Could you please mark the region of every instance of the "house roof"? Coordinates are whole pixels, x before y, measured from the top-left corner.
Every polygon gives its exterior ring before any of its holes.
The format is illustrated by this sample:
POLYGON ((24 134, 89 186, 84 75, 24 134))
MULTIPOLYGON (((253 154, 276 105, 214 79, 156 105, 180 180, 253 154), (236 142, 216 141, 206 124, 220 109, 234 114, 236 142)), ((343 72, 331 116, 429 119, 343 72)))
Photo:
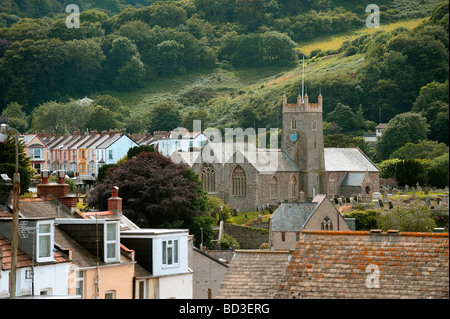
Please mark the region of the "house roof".
POLYGON ((117 140, 123 136, 125 136, 127 135, 122 133, 120 134, 115 134, 111 135, 108 139, 105 140, 100 144, 95 147, 101 149, 105 149, 107 148, 112 144, 117 141, 117 140))
POLYGON ((449 298, 449 240, 448 233, 400 233, 390 232, 384 233, 353 231, 302 231, 302 238, 299 242, 287 269, 286 276, 276 295, 277 298, 359 298, 367 299, 380 298, 386 299, 409 298, 449 298), (374 273, 374 269, 379 270, 379 288, 371 288, 374 282, 369 275, 374 273))
POLYGON ((28 218, 42 217, 61 218, 73 218, 73 216, 65 212, 63 208, 57 209, 58 204, 50 198, 42 199, 44 198, 33 198, 21 199, 19 207, 20 214, 28 218))
POLYGON ((336 171, 359 172, 378 172, 378 169, 373 162, 369 159, 357 148, 325 148, 324 150, 325 170, 329 172, 336 171))
POLYGON ((285 277, 287 268, 293 252, 285 251, 255 250, 236 250, 216 296, 217 299, 269 299, 273 298, 280 284, 285 277))
POLYGON ((276 209, 271 218, 271 225, 272 231, 299 231, 303 229, 304 225, 317 206, 318 202, 302 202, 286 203, 284 202, 276 209))
POLYGON ((388 123, 380 123, 374 128, 377 129, 383 129, 387 127, 388 123))

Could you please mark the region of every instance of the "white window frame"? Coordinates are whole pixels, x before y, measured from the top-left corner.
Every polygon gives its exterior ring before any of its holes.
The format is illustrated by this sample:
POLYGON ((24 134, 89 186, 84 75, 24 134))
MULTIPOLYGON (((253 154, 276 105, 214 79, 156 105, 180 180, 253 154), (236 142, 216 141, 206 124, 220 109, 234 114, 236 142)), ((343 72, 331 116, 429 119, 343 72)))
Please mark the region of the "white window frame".
POLYGON ((105 299, 115 299, 115 291, 113 290, 109 291, 106 291, 105 294, 105 299), (107 298, 107 296, 112 296, 109 298, 107 298))
POLYGON ((76 293, 82 297, 80 298, 84 298, 84 271, 78 270, 76 272, 76 293), (80 292, 80 294, 77 293, 80 292))
POLYGON ((54 244, 54 221, 52 220, 47 220, 45 221, 41 221, 37 222, 36 227, 36 261, 39 262, 49 262, 54 261, 54 256, 53 252, 54 244), (40 256, 40 248, 41 238, 45 236, 50 236, 49 249, 49 256, 40 256), (45 233, 40 233, 41 224, 42 225, 49 225, 50 227, 50 231, 45 233))
POLYGON ((111 262, 115 262, 119 261, 120 255, 120 245, 119 241, 120 237, 119 230, 119 223, 117 222, 106 222, 104 226, 104 262, 106 263, 111 262), (113 239, 108 239, 108 228, 111 224, 115 226, 115 238, 113 239), (115 255, 114 257, 108 257, 108 246, 111 245, 115 245, 114 249, 115 255))
POLYGON ((108 159, 114 159, 113 155, 113 151, 114 150, 110 149, 108 151, 108 159))
POLYGON ((162 249, 161 253, 162 259, 161 259, 163 268, 164 267, 175 267, 180 265, 180 239, 178 238, 167 238, 162 240, 161 245, 161 249, 162 249), (168 252, 171 251, 171 254, 168 252), (171 257, 171 259, 168 258, 171 257), (170 263, 168 262, 171 261, 170 263))

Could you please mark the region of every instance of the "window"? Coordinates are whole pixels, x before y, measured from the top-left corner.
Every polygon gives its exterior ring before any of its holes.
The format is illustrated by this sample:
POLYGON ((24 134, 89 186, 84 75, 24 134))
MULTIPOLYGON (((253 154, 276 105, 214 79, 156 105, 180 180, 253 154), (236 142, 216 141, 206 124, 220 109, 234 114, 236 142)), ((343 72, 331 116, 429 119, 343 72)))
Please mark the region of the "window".
POLYGON ((296 129, 297 128, 296 125, 296 120, 292 119, 294 120, 291 120, 291 129, 296 129))
POLYGON ((202 187, 204 191, 209 193, 211 192, 215 192, 215 172, 214 168, 212 164, 206 163, 202 165, 202 172, 201 177, 202 183, 202 187))
POLYGON ((237 196, 246 196, 246 177, 245 172, 241 166, 236 166, 232 174, 232 195, 237 196))
POLYGON ((332 220, 327 216, 326 215, 324 219, 321 223, 321 230, 333 230, 332 220))
POLYGON ((118 223, 106 223, 105 228, 105 262, 109 262, 118 261, 119 255, 119 246, 117 240, 119 236, 118 235, 118 223))
POLYGON ((333 172, 329 177, 328 190, 329 188, 329 194, 333 196, 333 198, 336 193, 336 184, 335 175, 333 172))
POLYGON ((297 198, 297 178, 296 180, 295 176, 291 176, 289 184, 289 194, 290 198, 294 199, 297 198))
POLYGON ((285 237, 286 233, 285 232, 281 232, 281 241, 284 242, 285 242, 286 238, 285 237))
POLYGON ((145 281, 139 281, 139 284, 138 299, 145 299, 146 293, 145 295, 145 290, 146 284, 145 286, 145 281))
POLYGON ((271 191, 270 198, 273 199, 277 199, 278 197, 278 181, 276 177, 274 175, 271 181, 271 191))
POLYGON ((33 159, 39 159, 43 158, 42 149, 38 148, 35 148, 31 150, 32 152, 32 154, 31 154, 33 159))
POLYGON ((81 159, 85 159, 85 152, 83 149, 81 152, 81 159))
POLYGON ((296 232, 296 241, 299 241, 300 237, 300 232, 296 232))
POLYGON ((37 262, 53 261, 53 222, 45 222, 41 222, 37 224, 37 241, 36 245, 37 251, 37 262))
POLYGON ((105 299, 115 299, 115 291, 108 291, 106 292, 105 293, 105 299))
POLYGON ((108 150, 108 159, 113 159, 113 150, 108 150))
POLYGON ((317 120, 314 120, 312 124, 313 126, 313 130, 317 130, 317 120))
POLYGON ((84 295, 84 272, 82 271, 76 271, 76 295, 80 295, 83 299, 84 295))
POLYGON ((165 265, 175 265, 179 263, 178 258, 178 240, 177 240, 171 239, 173 240, 166 240, 162 241, 162 264, 165 265))

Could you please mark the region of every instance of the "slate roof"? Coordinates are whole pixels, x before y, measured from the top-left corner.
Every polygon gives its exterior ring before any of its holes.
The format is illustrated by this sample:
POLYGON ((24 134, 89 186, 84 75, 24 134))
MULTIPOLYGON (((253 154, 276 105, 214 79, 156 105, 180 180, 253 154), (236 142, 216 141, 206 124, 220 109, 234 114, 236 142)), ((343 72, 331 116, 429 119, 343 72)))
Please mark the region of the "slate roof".
POLYGON ((218 299, 226 299, 230 298, 237 299, 270 299, 274 297, 274 294, 277 290, 285 275, 292 253, 288 251, 250 250, 236 250, 216 297, 218 299))
POLYGON ((379 171, 375 164, 371 161, 357 148, 325 148, 324 150, 325 170, 329 172, 336 171, 359 172, 377 172, 379 171))
POLYGON ((371 232, 303 231, 302 238, 299 242, 288 267, 285 279, 276 295, 277 298, 361 298, 368 299, 381 298, 385 299, 420 298, 449 298, 449 240, 448 233, 375 233, 371 232), (376 266, 379 270, 379 288, 370 288, 374 281, 367 277, 372 274, 376 266), (365 284, 369 279, 369 287, 365 284))
POLYGON ((50 199, 34 198, 29 198, 27 199, 21 199, 19 204, 19 208, 21 215, 30 218, 41 217, 64 218, 73 218, 73 216, 65 212, 63 208, 61 208, 58 210, 56 202, 50 199))
POLYGON ((297 203, 282 203, 275 211, 271 218, 271 225, 272 231, 299 231, 303 229, 304 225, 316 207, 318 203, 316 202, 301 202, 297 203))
POLYGON ((341 186, 360 186, 364 178, 365 174, 366 173, 354 173, 351 172, 347 173, 344 179, 341 184, 341 186))

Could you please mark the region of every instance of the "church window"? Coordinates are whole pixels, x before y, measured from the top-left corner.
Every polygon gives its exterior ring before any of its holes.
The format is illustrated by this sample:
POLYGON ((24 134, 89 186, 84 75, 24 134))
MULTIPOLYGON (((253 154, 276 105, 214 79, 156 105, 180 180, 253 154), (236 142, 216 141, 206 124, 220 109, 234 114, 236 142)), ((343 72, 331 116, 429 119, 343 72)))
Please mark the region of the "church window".
POLYGON ((232 195, 237 196, 246 196, 246 176, 245 172, 241 166, 236 166, 232 174, 232 195))
POLYGON ((285 242, 286 238, 285 237, 286 233, 285 232, 281 232, 281 241, 284 242, 285 242))
POLYGON ((274 175, 271 181, 271 189, 270 198, 273 199, 277 199, 278 197, 278 181, 276 177, 274 175))
POLYGON ((296 122, 297 121, 293 119, 292 121, 291 119, 291 129, 296 129, 297 127, 296 122))
POLYGON ((333 172, 331 175, 330 173, 328 186, 329 190, 329 194, 334 196, 336 193, 336 184, 335 175, 333 172))
POLYGON ((291 176, 289 184, 289 192, 290 198, 297 198, 297 178, 296 180, 295 176, 291 176))
POLYGON ((314 120, 312 124, 313 124, 313 130, 317 130, 317 120, 314 120))
POLYGON ((215 192, 215 172, 214 168, 212 164, 206 163, 202 165, 201 181, 202 179, 202 187, 204 191, 210 193, 215 192))
POLYGON ((333 230, 333 226, 332 221, 328 216, 325 216, 325 217, 321 223, 321 230, 333 230))

